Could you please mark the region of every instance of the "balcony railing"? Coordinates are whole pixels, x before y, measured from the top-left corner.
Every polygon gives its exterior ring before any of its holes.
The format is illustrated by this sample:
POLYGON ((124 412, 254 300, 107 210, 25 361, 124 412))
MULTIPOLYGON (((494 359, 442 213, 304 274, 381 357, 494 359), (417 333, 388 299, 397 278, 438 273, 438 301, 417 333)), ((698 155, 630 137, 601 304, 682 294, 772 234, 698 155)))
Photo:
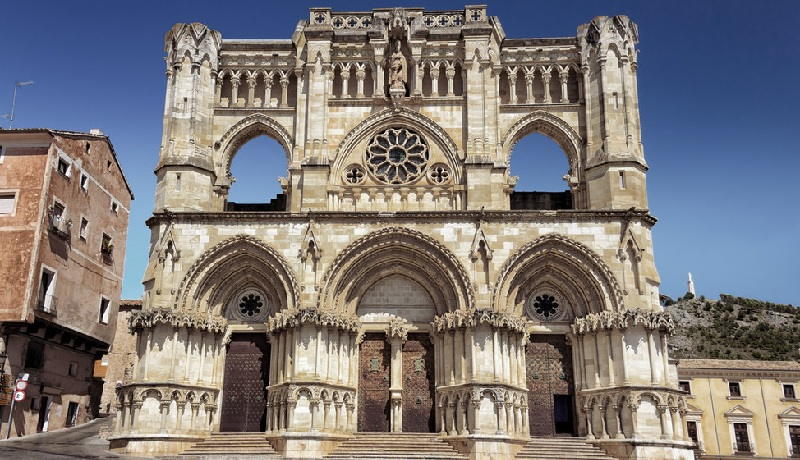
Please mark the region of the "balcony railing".
POLYGON ((57 299, 54 295, 50 294, 46 294, 44 295, 40 295, 37 301, 36 310, 45 313, 52 315, 57 315, 57 307, 58 303, 57 299))

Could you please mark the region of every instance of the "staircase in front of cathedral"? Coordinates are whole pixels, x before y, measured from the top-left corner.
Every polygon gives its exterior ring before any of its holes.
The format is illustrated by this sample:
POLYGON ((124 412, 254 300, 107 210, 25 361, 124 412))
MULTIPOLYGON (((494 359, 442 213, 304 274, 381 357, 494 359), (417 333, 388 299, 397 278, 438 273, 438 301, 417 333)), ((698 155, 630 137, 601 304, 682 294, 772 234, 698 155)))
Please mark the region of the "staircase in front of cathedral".
POLYGON ((596 446, 586 442, 583 438, 569 437, 555 437, 551 438, 533 438, 516 454, 516 459, 535 460, 553 460, 557 459, 584 460, 614 460, 614 458, 605 454, 603 450, 596 446))
POLYGON ((460 454, 437 434, 421 433, 366 433, 362 432, 343 442, 332 452, 322 458, 329 460, 384 459, 445 460, 464 460, 468 458, 460 454))
POLYGON ((273 450, 273 446, 267 441, 263 432, 217 432, 211 434, 208 438, 183 451, 179 456, 170 458, 181 460, 210 460, 214 459, 237 460, 270 460, 283 458, 273 450))

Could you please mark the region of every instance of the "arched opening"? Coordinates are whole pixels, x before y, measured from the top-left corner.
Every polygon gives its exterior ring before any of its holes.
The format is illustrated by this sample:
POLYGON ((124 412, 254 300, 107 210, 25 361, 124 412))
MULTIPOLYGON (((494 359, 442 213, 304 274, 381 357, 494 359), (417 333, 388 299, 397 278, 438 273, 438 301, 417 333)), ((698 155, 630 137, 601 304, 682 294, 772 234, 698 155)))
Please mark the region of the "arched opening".
MULTIPOLYGON (((435 388, 434 375, 434 348, 428 333, 412 331, 406 333, 402 339, 395 334, 389 337, 383 332, 367 332, 359 348, 359 400, 358 431, 433 432, 435 428, 434 407, 435 388), (397 395, 400 400, 398 408, 397 395)), ((405 325, 423 324, 433 319, 435 308, 433 297, 420 282, 399 272, 382 278, 368 287, 360 298, 356 311, 362 323, 368 325, 402 320, 405 325)))
POLYGON ((232 177, 225 208, 226 211, 285 211, 287 202, 285 189, 282 185, 280 175, 287 175, 287 163, 284 149, 277 141, 266 135, 257 135, 239 148, 231 162, 230 172, 232 177))
POLYGON ((519 178, 514 191, 511 195, 511 209, 557 210, 562 209, 573 209, 574 203, 572 192, 569 185, 566 181, 570 175, 570 165, 561 146, 548 136, 535 132, 526 136, 519 141, 513 150, 511 173, 519 178))

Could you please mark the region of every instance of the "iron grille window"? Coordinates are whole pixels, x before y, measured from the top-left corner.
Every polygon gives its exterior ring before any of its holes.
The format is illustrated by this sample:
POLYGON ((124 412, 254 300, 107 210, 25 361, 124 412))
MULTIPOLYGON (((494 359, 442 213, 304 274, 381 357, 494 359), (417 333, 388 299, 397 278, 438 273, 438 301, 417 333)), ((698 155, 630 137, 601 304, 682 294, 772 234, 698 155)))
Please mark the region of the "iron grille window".
POLYGON ((679 388, 683 391, 688 392, 686 393, 691 393, 691 389, 690 382, 688 381, 679 381, 679 388))
POLYGON ((794 386, 793 384, 784 384, 783 387, 784 398, 789 399, 796 399, 795 391, 794 386))
POLYGON ((792 457, 800 457, 800 426, 796 425, 790 425, 789 428, 790 439, 792 451, 792 457))

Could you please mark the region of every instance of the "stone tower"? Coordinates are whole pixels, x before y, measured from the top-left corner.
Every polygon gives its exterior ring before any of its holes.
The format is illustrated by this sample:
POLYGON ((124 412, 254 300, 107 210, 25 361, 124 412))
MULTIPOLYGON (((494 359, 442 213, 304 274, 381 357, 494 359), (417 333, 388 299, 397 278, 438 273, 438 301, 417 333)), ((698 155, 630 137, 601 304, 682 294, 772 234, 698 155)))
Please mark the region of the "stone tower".
POLYGON ((653 261, 651 229, 655 222, 648 212, 636 88, 636 25, 625 16, 597 17, 567 38, 509 38, 483 5, 450 11, 428 11, 417 8, 381 8, 359 13, 313 8, 288 40, 229 40, 200 24, 177 24, 166 34, 167 87, 155 211, 148 223, 152 232, 143 310, 131 318, 131 331, 136 334, 138 360, 132 381, 118 390, 119 417, 111 445, 134 454, 175 453, 221 431, 262 431, 276 449, 289 456, 320 456, 360 431, 431 432, 474 459, 512 457, 534 436, 575 435, 620 458, 691 459, 684 424, 685 403, 668 360, 667 338, 674 327, 659 305, 659 278, 653 261), (240 146, 261 134, 275 139, 285 151, 288 166, 281 195, 270 203, 246 204, 229 202, 230 166, 240 146), (567 191, 550 194, 516 190, 516 178, 508 173, 516 143, 533 132, 555 139, 568 158, 567 191))

